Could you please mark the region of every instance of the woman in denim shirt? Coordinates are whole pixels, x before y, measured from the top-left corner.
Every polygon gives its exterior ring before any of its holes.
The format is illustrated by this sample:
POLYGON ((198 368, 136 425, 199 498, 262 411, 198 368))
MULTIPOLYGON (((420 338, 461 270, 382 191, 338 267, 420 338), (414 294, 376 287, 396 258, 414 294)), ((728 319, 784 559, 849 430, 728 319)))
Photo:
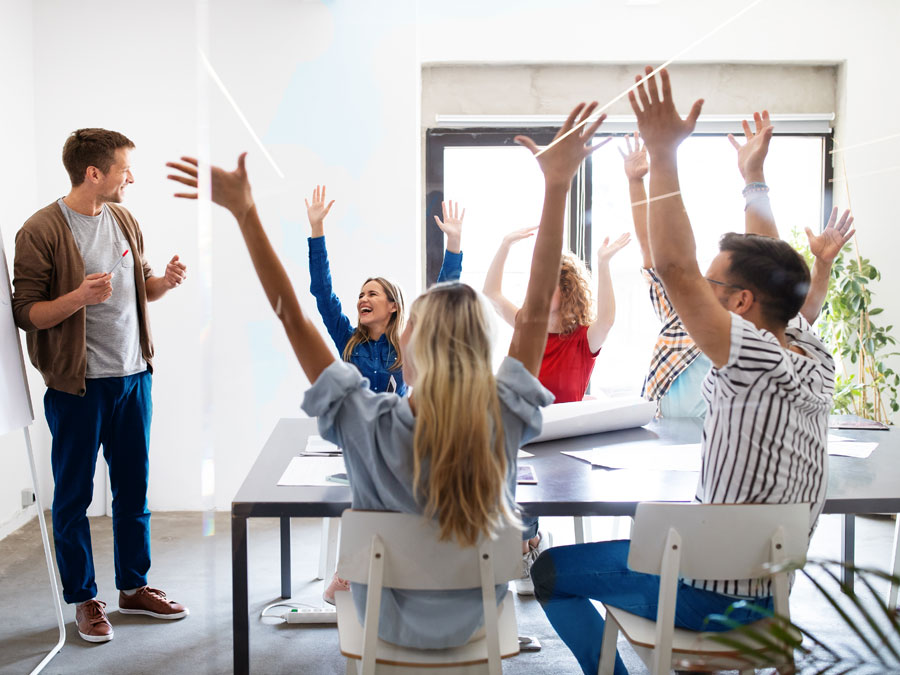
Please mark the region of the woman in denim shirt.
MULTIPOLYGON (((315 297, 318 310, 327 330, 343 360, 352 363, 369 382, 369 387, 376 392, 392 392, 402 396, 408 391, 403 376, 399 340, 404 328, 405 309, 401 288, 383 277, 370 277, 363 284, 357 302, 358 318, 356 328, 342 311, 342 304, 333 291, 324 234, 324 220, 334 202, 325 203, 325 186, 316 186, 311 201, 306 203, 312 234, 309 240, 310 291, 315 297)), ((458 204, 443 204, 443 222, 435 216, 436 223, 447 236, 447 245, 438 282, 459 280, 461 272, 462 254, 460 248, 461 229, 465 211, 460 216, 458 204)))

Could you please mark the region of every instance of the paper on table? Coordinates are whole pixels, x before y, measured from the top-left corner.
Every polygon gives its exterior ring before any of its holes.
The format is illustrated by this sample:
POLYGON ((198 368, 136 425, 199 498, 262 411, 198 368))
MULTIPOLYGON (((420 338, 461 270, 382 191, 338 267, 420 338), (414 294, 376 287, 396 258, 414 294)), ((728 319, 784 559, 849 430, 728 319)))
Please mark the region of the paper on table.
POLYGON ((872 443, 848 441, 832 441, 829 437, 828 448, 828 455, 835 455, 859 458, 866 458, 878 447, 878 443, 872 443))
POLYGON ((317 435, 310 435, 307 440, 306 448, 300 453, 303 455, 315 455, 330 456, 341 453, 341 448, 317 435))
POLYGON ((651 421, 656 411, 656 403, 647 401, 641 398, 632 397, 601 400, 592 400, 554 404, 542 409, 543 425, 541 434, 531 441, 532 443, 556 439, 638 427, 645 425, 651 421))
POLYGON ((700 443, 679 445, 659 446, 623 445, 579 451, 566 451, 562 453, 598 466, 610 469, 630 469, 660 471, 688 471, 699 472, 701 468, 700 443))
POLYGON ((330 486, 337 487, 336 483, 326 480, 329 475, 346 472, 343 457, 293 457, 278 482, 278 486, 330 486))
POLYGON ((524 458, 529 458, 534 457, 534 454, 520 449, 518 451, 517 458, 521 459, 524 458))

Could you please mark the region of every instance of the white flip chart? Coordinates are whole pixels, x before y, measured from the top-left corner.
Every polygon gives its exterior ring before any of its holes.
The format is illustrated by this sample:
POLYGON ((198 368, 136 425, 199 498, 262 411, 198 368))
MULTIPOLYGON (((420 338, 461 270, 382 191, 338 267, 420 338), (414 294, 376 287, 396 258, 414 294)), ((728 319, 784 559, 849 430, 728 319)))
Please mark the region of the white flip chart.
POLYGON ((3 244, 2 233, 0 233, 0 274, 3 278, 0 282, 0 435, 29 425, 33 420, 33 412, 27 382, 23 355, 18 330, 15 324, 12 309, 9 269, 3 244))

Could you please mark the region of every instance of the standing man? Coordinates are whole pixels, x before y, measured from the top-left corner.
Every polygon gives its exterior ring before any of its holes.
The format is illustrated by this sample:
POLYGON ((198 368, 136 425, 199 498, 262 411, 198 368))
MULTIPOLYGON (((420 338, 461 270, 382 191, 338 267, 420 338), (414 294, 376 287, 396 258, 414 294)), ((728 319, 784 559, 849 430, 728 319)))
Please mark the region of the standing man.
POLYGON ((159 299, 184 281, 186 268, 176 254, 167 265, 165 275, 156 277, 144 257, 142 233, 135 218, 120 205, 128 185, 134 182, 129 160, 134 143, 120 133, 96 128, 73 131, 63 147, 63 163, 73 184, 68 194, 35 213, 16 234, 13 309, 17 325, 25 331, 30 360, 42 374, 48 388, 44 398, 45 415, 52 435, 51 465, 55 483, 52 518, 57 560, 66 603, 76 604, 76 621, 80 637, 93 643, 112 640, 113 631, 97 593, 87 510, 92 498, 97 451, 101 443, 109 471, 112 494, 115 571, 121 613, 144 614, 161 619, 180 619, 189 613, 187 608, 166 598, 165 593, 146 585, 150 561, 150 513, 147 508, 151 398, 152 346, 147 303, 159 299))

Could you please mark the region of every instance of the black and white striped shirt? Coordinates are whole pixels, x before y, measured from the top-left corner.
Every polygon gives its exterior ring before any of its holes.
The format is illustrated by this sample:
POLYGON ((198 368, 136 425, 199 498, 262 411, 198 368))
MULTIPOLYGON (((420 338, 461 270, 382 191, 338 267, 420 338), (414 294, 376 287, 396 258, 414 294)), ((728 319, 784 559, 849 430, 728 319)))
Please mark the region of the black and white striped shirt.
MULTIPOLYGON (((828 470, 827 439, 828 416, 832 406, 835 369, 832 355, 800 315, 789 323, 785 335, 787 343, 804 350, 805 356, 783 348, 773 334, 732 313, 731 342, 728 363, 721 368, 712 368, 703 384, 702 392, 708 406, 702 437, 702 465, 696 500, 702 503, 811 503, 810 537, 824 505, 828 470)), ((729 595, 757 597, 771 595, 770 579, 692 582, 694 586, 729 595)))

